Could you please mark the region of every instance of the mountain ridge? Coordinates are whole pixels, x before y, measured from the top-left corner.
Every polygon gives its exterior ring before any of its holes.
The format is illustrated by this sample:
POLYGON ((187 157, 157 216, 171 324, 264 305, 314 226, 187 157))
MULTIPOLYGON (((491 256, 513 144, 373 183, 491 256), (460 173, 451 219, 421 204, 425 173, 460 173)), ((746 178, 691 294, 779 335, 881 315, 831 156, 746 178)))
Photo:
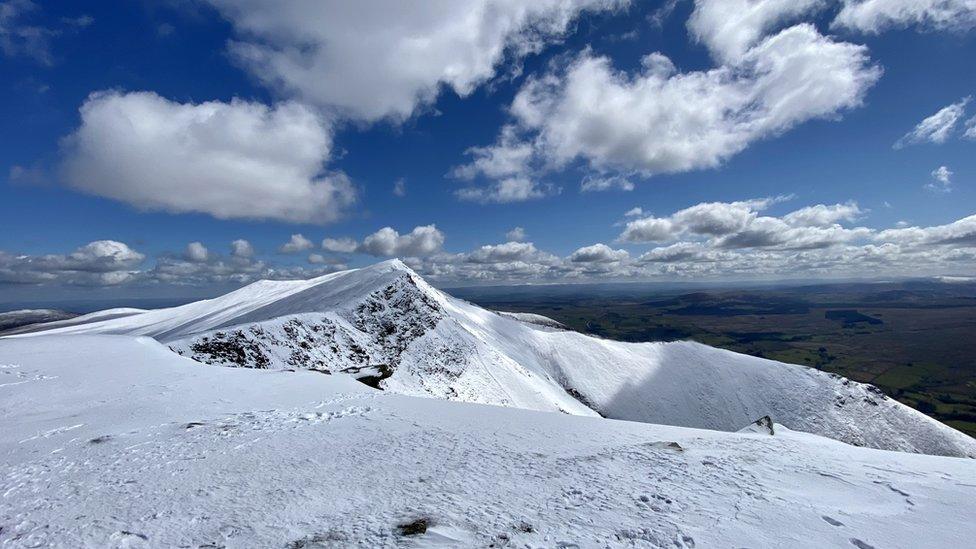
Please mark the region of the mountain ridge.
POLYGON ((17 337, 72 334, 117 334, 153 337, 178 353, 202 363, 266 369, 313 369, 332 374, 347 374, 393 393, 697 428, 735 431, 766 415, 790 429, 818 434, 860 446, 942 455, 976 457, 975 440, 889 398, 874 387, 815 370, 720 350, 691 342, 657 343, 626 343, 607 340, 524 321, 480 308, 435 289, 398 259, 340 272, 305 281, 261 281, 214 299, 84 324, 51 327, 17 337))

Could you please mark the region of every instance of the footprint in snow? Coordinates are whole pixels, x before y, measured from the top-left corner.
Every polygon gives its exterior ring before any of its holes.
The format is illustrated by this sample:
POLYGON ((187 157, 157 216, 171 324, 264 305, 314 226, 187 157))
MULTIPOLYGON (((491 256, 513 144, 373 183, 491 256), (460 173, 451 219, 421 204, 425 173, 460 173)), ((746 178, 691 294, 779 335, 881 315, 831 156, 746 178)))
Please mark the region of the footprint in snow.
POLYGON ((821 518, 829 524, 833 526, 843 526, 845 525, 841 522, 828 516, 824 515, 821 518))

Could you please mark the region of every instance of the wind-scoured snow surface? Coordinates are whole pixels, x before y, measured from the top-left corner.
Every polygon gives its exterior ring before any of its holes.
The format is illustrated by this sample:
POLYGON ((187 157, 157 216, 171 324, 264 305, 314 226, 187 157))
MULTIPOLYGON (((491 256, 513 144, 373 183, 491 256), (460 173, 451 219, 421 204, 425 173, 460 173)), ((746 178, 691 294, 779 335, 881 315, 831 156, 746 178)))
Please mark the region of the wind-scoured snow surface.
POLYGON ((218 298, 173 308, 131 313, 126 316, 36 327, 30 335, 117 334, 153 337, 181 355, 206 364, 265 369, 309 369, 358 377, 387 391, 402 394, 687 427, 735 431, 766 415, 792 430, 817 434, 859 446, 950 456, 976 457, 976 440, 888 398, 876 388, 808 368, 761 359, 688 342, 635 344, 604 340, 492 312, 439 292, 397 260, 304 281, 259 282, 218 298))
POLYGON ((976 461, 860 448, 776 426, 775 434, 717 432, 410 397, 370 388, 348 377, 315 372, 206 367, 178 355, 148 337, 82 335, 0 340, 0 547, 130 548, 147 547, 650 547, 965 547, 976 535, 976 461))
POLYGON ((551 318, 539 314, 519 312, 510 312, 498 311, 498 314, 525 322, 551 328, 568 329, 565 325, 551 318))

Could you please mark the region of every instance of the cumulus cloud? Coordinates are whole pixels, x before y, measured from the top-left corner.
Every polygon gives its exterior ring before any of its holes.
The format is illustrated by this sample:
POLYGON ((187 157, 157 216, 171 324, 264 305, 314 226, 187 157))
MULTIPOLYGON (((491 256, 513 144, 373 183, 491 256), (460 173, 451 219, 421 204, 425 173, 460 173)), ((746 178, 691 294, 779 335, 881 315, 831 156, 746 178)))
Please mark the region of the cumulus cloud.
POLYGON ((389 257, 396 256, 424 256, 432 254, 440 250, 443 245, 445 238, 444 234, 433 225, 415 227, 410 233, 401 235, 391 227, 385 227, 366 237, 358 247, 358 251, 372 255, 389 257))
POLYGON ((525 240, 527 237, 526 231, 521 226, 516 226, 505 234, 507 241, 517 242, 525 240))
POLYGON ((714 56, 723 61, 733 61, 741 57, 751 47, 770 31, 785 23, 794 21, 827 5, 827 0, 696 0, 694 10, 688 22, 688 28, 693 38, 706 45, 714 56))
POLYGON ((627 242, 641 243, 656 242, 663 242, 673 239, 675 232, 675 228, 673 222, 669 219, 651 217, 647 217, 632 221, 627 223, 623 232, 618 239, 627 242))
POLYGON ((468 253, 448 254, 442 253, 410 261, 410 266, 434 280, 476 283, 536 281, 733 278, 764 278, 916 275, 955 272, 976 267, 976 215, 944 226, 903 228, 874 231, 861 227, 848 228, 829 220, 846 221, 860 215, 848 204, 807 206, 781 217, 758 215, 742 229, 725 235, 711 237, 682 232, 679 241, 653 248, 634 258, 625 250, 616 250, 604 244, 582 247, 566 257, 558 257, 527 242, 482 246, 468 253))
POLYGON ((651 242, 662 243, 684 238, 708 239, 709 246, 715 249, 768 248, 787 249, 810 249, 827 247, 871 236, 871 231, 863 227, 847 228, 840 225, 839 221, 852 221, 864 213, 854 202, 843 204, 809 206, 789 213, 782 217, 761 216, 759 212, 789 197, 779 197, 743 201, 702 203, 680 210, 665 218, 647 217, 627 222, 619 240, 627 242, 651 242))
POLYGON ((476 186, 459 189, 455 194, 460 200, 476 202, 486 204, 499 204, 517 202, 521 202, 538 199, 560 193, 560 189, 551 185, 545 184, 523 177, 512 177, 489 183, 484 186, 476 186))
POLYGON ((660 263, 672 263, 692 261, 702 261, 708 259, 715 260, 715 254, 707 248, 700 242, 680 242, 668 246, 658 247, 651 250, 641 255, 637 260, 641 262, 660 263))
POLYGON ((965 97, 958 102, 947 106, 918 123, 915 128, 903 136, 892 146, 897 150, 909 145, 927 142, 938 144, 944 143, 951 135, 960 119, 964 116, 966 107, 972 97, 965 97))
POLYGON ((374 0, 351 2, 324 2, 308 0, 287 3, 249 0, 209 0, 235 27, 239 38, 230 43, 230 54, 254 76, 272 88, 351 117, 367 120, 386 118, 403 119, 435 101, 442 88, 448 88, 463 97, 493 77, 504 58, 517 60, 562 36, 582 10, 609 10, 627 2, 620 0, 445 0, 403 3, 374 0))
POLYGON ((453 168, 449 175, 462 180, 472 180, 480 175, 493 179, 500 179, 515 176, 526 176, 530 171, 530 165, 534 152, 532 144, 521 140, 514 125, 505 125, 502 129, 496 143, 489 146, 468 148, 466 154, 474 158, 470 163, 453 168))
POLYGON ((237 259, 232 261, 214 257, 204 262, 188 261, 182 258, 162 256, 157 258, 156 263, 152 269, 141 273, 135 279, 137 283, 148 283, 187 286, 203 286, 217 284, 246 284, 260 279, 273 278, 272 272, 263 262, 237 259))
POLYGON ((339 239, 325 238, 321 244, 322 248, 327 251, 339 253, 351 253, 356 251, 358 244, 355 240, 347 237, 337 238, 339 239))
MULTIPOLYGON (((127 245, 121 242, 110 240, 99 240, 87 244, 77 249, 67 257, 62 266, 72 270, 101 271, 105 272, 134 267, 145 259, 144 255, 132 249, 127 245)), ((60 263, 61 259, 54 259, 55 263, 60 263)), ((53 258, 58 258, 61 256, 43 256, 53 258)))
POLYGON ((236 239, 231 244, 231 256, 239 258, 249 258, 254 257, 255 251, 252 245, 249 241, 242 239, 236 239))
POLYGON ((625 250, 621 249, 615 250, 602 243, 598 243, 593 245, 582 247, 576 250, 569 256, 569 260, 576 263, 605 263, 621 261, 629 258, 629 253, 625 250))
POLYGON ((659 218, 651 216, 638 219, 626 223, 625 228, 620 237, 620 241, 635 242, 659 242, 671 240, 685 233, 710 236, 718 236, 730 234, 743 229, 758 216, 758 212, 777 202, 784 200, 789 197, 777 197, 725 203, 721 202, 701 203, 678 211, 666 218, 659 218))
MULTIPOLYGON (((860 105, 866 92, 881 76, 881 69, 870 61, 866 47, 832 40, 819 34, 813 25, 799 24, 762 39, 731 61, 710 70, 679 72, 669 58, 658 52, 645 56, 640 71, 627 73, 614 69, 609 58, 587 50, 563 66, 541 76, 528 79, 509 107, 514 121, 504 128, 496 145, 485 150, 523 151, 531 144, 532 156, 529 161, 520 153, 520 164, 547 170, 562 169, 580 159, 597 173, 639 174, 645 177, 716 167, 756 141, 783 133, 806 120, 837 117, 846 110, 860 105)), ((487 174, 478 159, 459 170, 487 174)))
POLYGON ((36 256, 15 255, 0 251, 0 282, 33 284, 42 283, 58 283, 84 285, 113 285, 125 282, 133 276, 133 272, 145 259, 144 255, 134 250, 124 243, 112 240, 102 240, 91 242, 66 255, 52 254, 36 256))
POLYGON ((519 261, 524 261, 539 257, 540 252, 531 242, 508 242, 503 244, 493 245, 483 245, 467 255, 466 261, 474 263, 509 263, 519 261))
MULTIPOLYGON (((703 279, 760 278, 920 275, 966 272, 976 269, 976 214, 947 224, 931 226, 903 226, 881 230, 842 226, 865 213, 853 203, 808 206, 778 217, 756 213, 769 199, 720 204, 752 205, 744 228, 735 223, 701 223, 693 234, 688 227, 710 217, 701 213, 708 210, 723 211, 723 207, 697 208, 695 216, 677 216, 682 210, 662 219, 672 223, 671 233, 678 240, 648 249, 638 256, 602 243, 581 247, 564 257, 546 251, 527 241, 478 246, 469 252, 449 253, 442 251, 443 235, 437 235, 433 226, 419 227, 405 236, 387 227, 369 236, 357 247, 366 254, 370 248, 377 255, 402 255, 407 264, 436 283, 502 283, 601 280, 703 279)), ((0 284, 74 284, 102 286, 125 284, 242 284, 261 279, 307 278, 348 268, 339 258, 317 253, 308 255, 310 266, 276 266, 252 258, 208 252, 206 260, 194 260, 182 254, 162 254, 149 269, 141 268, 146 257, 118 241, 95 241, 68 253, 33 256, 0 251, 0 284)), ((714 219, 732 219, 724 213, 714 219)))
POLYGON ((787 224, 795 226, 821 227, 832 225, 841 221, 854 221, 866 213, 854 201, 842 204, 825 205, 821 204, 805 207, 785 215, 783 219, 787 224))
POLYGON ((642 207, 635 207, 625 212, 624 217, 641 217, 644 213, 642 207))
POLYGON ((927 190, 942 193, 949 193, 952 189, 952 182, 951 180, 953 173, 947 166, 941 166, 931 172, 931 177, 934 179, 924 186, 927 190))
POLYGON ((976 246, 976 215, 972 215, 948 224, 926 227, 920 227, 916 226, 884 230, 878 233, 875 238, 878 241, 910 246, 937 245, 957 245, 976 246))
POLYGON ((845 28, 875 34, 891 28, 902 28, 910 26, 918 26, 935 29, 964 31, 976 27, 976 1, 972 0, 843 0, 843 6, 833 22, 832 26, 845 28))
POLYGON ((229 102, 177 103, 150 92, 123 93, 113 91, 93 93, 80 108, 82 125, 63 141, 63 176, 71 186, 85 192, 126 202, 140 209, 205 213, 221 219, 239 218, 272 219, 293 222, 325 223, 336 220, 355 200, 356 193, 348 178, 340 172, 322 175, 331 150, 331 134, 326 121, 308 107, 288 102, 273 107, 239 100, 229 102))
POLYGON ((308 250, 314 248, 314 244, 300 233, 298 234, 292 234, 288 242, 285 243, 279 247, 279 252, 284 253, 294 253, 308 250))
POLYGON ((188 244, 183 255, 190 261, 199 262, 203 262, 207 260, 209 255, 209 251, 202 243, 197 241, 198 242, 192 242, 188 244))
POLYGON ((318 266, 310 267, 292 265, 278 266, 253 258, 253 249, 248 241, 241 239, 232 242, 230 257, 218 253, 208 252, 205 258, 199 257, 193 258, 186 254, 182 255, 166 254, 158 256, 152 268, 134 274, 130 282, 143 285, 158 284, 189 286, 236 285, 246 284, 263 279, 285 280, 309 278, 347 268, 343 263, 323 257, 321 262, 312 253, 308 262, 318 266))
POLYGON ((805 226, 793 227, 783 220, 771 217, 758 217, 741 230, 725 235, 714 240, 713 245, 717 248, 735 249, 740 248, 773 248, 795 250, 825 248, 852 241, 866 238, 872 234, 872 230, 862 227, 846 228, 839 225, 819 226, 805 226))

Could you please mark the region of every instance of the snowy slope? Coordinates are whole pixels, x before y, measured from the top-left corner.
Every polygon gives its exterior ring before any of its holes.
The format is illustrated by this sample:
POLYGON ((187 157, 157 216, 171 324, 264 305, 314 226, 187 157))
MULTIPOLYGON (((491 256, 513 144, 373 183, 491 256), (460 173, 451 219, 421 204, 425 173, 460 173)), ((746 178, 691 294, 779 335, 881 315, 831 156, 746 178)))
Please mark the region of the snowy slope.
POLYGON ((966 547, 976 535, 976 460, 888 452, 856 447, 775 426, 775 434, 717 432, 408 397, 368 388, 345 375, 206 367, 176 355, 149 338, 98 335, 0 339, 0 500, 0 546, 13 548, 270 547, 849 547, 853 548, 966 547))
POLYGON ((856 445, 940 455, 976 457, 976 441, 889 398, 875 388, 807 368, 742 355, 689 342, 635 344, 610 341, 527 322, 483 309, 439 292, 397 260, 306 281, 273 282, 262 281, 216 299, 105 320, 61 326, 33 334, 105 333, 152 336, 183 355, 208 364, 257 368, 307 368, 354 375, 393 393, 455 400, 699 428, 734 431, 767 414, 790 429, 822 435, 856 445))
POLYGON ((568 329, 566 326, 559 322, 546 316, 532 313, 496 311, 501 315, 528 323, 546 327, 562 329, 568 329))
POLYGON ((76 316, 72 315, 71 317, 59 320, 47 321, 40 321, 9 330, 3 333, 4 336, 19 334, 24 334, 42 331, 49 331, 53 329, 85 324, 85 325, 106 320, 125 317, 145 312, 145 309, 131 308, 113 308, 76 316))

